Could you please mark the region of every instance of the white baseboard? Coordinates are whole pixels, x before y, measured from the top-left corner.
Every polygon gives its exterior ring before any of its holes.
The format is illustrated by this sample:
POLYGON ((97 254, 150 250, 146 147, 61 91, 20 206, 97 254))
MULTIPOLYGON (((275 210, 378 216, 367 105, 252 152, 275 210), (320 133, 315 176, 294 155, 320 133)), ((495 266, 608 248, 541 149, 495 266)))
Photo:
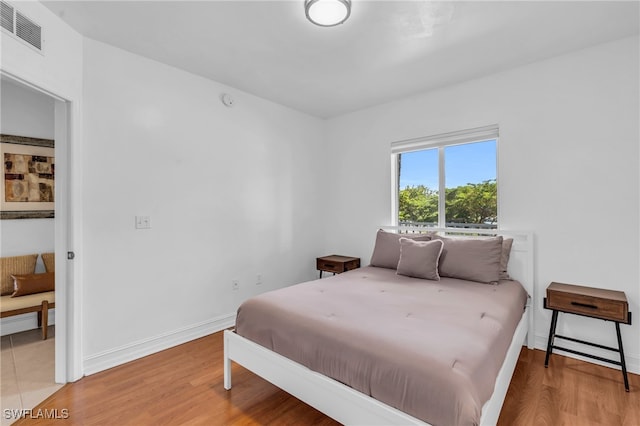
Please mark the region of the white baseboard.
POLYGON ((221 316, 196 324, 179 329, 154 337, 129 344, 84 358, 83 363, 83 371, 84 375, 90 375, 146 356, 222 330, 233 326, 235 323, 236 314, 234 313, 221 316))
MULTIPOLYGON (((613 352, 560 339, 555 341, 556 344, 567 348, 584 352, 601 357, 619 361, 619 355, 613 352)), ((608 367, 616 369, 621 368, 618 366, 575 354, 558 350, 553 352, 553 355, 557 354, 608 367)), ((640 374, 640 358, 625 352, 625 361, 628 373, 640 374)), ((546 351, 548 340, 548 335, 535 335, 535 348, 546 351)), ((623 350, 625 349, 623 341, 623 350)))
MULTIPOLYGON (((39 328, 38 327, 37 322, 37 313, 28 313, 4 318, 0 319, 0 335, 3 336, 39 328)), ((55 325, 55 308, 49 311, 48 318, 48 325, 55 325)))

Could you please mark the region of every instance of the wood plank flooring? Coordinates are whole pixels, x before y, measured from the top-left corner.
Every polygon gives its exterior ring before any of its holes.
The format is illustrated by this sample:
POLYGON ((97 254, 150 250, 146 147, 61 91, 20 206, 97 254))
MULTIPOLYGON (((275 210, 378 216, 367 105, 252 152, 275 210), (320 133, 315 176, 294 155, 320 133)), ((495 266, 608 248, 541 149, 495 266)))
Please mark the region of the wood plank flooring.
MULTIPOLYGON (((68 410, 69 418, 55 420, 24 418, 15 424, 137 425, 338 425, 333 420, 241 367, 233 364, 233 387, 229 392, 223 389, 223 340, 220 332, 82 379, 67 385, 37 406, 32 414, 38 414, 38 408, 61 415, 63 409, 68 410)), ((640 425, 640 376, 629 375, 631 392, 625 393, 620 371, 553 354, 548 370, 544 368, 544 352, 522 350, 498 425, 640 425)))
POLYGON ((578 426, 601 425, 611 425, 640 426, 640 376, 629 373, 630 392, 625 392, 621 370, 596 365, 557 354, 552 354, 548 369, 544 368, 545 351, 522 349, 503 407, 499 421, 499 426, 524 425, 574 425, 578 426))

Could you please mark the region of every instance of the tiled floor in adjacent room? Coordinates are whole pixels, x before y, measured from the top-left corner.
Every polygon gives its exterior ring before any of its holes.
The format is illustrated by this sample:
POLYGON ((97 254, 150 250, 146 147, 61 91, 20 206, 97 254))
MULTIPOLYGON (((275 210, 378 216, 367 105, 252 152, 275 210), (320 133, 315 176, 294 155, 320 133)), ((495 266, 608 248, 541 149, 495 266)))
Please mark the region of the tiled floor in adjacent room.
POLYGON ((6 409, 31 409, 63 386, 54 382, 55 346, 55 335, 54 326, 49 326, 48 340, 42 340, 41 331, 37 329, 14 334, 1 337, 1 374, 0 378, 1 386, 0 394, 2 411, 0 414, 2 426, 11 424, 16 419, 7 419, 6 409))

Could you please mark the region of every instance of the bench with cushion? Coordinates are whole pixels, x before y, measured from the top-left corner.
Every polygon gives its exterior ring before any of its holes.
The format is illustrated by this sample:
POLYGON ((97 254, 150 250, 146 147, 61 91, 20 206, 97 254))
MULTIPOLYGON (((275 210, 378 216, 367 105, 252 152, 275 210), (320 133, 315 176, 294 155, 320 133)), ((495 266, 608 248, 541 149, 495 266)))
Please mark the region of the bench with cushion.
POLYGON ((42 338, 47 340, 48 310, 55 307, 55 293, 53 289, 54 277, 54 258, 53 253, 42 254, 46 270, 45 274, 35 274, 35 268, 38 254, 0 258, 0 304, 1 318, 36 312, 38 320, 38 327, 42 327, 42 338))

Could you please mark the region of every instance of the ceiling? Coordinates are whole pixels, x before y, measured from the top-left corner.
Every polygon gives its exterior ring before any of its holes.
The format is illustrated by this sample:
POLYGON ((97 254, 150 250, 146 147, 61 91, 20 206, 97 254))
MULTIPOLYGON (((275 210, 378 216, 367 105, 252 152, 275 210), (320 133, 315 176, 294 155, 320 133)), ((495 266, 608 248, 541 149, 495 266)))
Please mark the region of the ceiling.
POLYGON ((597 44, 638 34, 640 26, 640 1, 466 1, 394 1, 352 0, 352 15, 344 25, 328 28, 315 26, 306 20, 302 0, 274 1, 45 1, 44 5, 85 36, 185 70, 321 118, 328 118, 432 89, 482 76, 597 44))

